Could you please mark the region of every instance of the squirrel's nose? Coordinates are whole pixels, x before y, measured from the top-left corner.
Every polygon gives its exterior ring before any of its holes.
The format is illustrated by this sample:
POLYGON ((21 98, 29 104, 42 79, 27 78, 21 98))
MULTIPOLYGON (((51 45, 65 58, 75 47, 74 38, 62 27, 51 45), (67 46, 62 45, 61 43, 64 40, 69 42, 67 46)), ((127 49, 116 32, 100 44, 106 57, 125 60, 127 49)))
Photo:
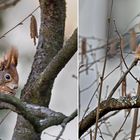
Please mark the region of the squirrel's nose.
POLYGON ((7 83, 9 84, 5 85, 11 89, 17 89, 18 88, 18 84, 14 83, 7 83))
POLYGON ((17 89, 18 87, 17 83, 16 85, 15 83, 13 86, 13 89, 17 89))
POLYGON ((13 83, 10 83, 6 85, 11 89, 17 89, 18 88, 18 84, 13 83))

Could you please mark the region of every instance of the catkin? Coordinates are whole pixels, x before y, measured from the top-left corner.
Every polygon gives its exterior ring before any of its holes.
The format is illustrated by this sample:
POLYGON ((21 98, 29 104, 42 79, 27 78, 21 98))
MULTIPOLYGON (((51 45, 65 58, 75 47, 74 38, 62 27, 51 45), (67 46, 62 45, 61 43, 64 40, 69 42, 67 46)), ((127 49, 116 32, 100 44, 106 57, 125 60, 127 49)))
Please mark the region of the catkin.
POLYGON ((137 43, 136 40, 136 33, 133 28, 130 32, 130 46, 133 52, 134 51, 136 50, 137 43))
POLYGON ((125 77, 122 82, 122 95, 123 97, 126 96, 126 77, 125 77))
POLYGON ((34 15, 31 16, 30 25, 30 37, 33 38, 34 42, 34 45, 36 45, 36 38, 38 38, 37 24, 37 23, 36 19, 34 15))
POLYGON ((87 42, 86 38, 83 38, 82 40, 81 49, 82 55, 86 55, 87 42))
POLYGON ((81 61, 83 64, 84 58, 85 57, 86 57, 87 46, 87 42, 86 38, 83 38, 81 44, 81 61))

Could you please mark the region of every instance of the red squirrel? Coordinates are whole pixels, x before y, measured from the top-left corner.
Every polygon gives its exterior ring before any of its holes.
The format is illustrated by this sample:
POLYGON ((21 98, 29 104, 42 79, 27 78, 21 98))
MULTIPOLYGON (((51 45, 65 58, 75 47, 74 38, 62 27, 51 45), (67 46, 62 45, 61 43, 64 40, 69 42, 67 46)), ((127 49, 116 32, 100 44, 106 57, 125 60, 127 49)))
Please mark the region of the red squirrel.
POLYGON ((18 53, 17 49, 14 48, 10 49, 8 53, 7 52, 2 60, 0 60, 0 93, 10 94, 11 95, 15 95, 15 91, 18 87, 19 76, 18 75, 17 69, 16 66, 17 68, 18 58, 18 53))

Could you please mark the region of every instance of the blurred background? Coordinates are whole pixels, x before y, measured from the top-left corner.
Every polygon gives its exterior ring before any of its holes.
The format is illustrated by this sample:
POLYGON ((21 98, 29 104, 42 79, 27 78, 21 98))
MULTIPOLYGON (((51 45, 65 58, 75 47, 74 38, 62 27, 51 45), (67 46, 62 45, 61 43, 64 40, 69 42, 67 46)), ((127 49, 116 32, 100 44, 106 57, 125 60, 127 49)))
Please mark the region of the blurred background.
MULTIPOLYGON (((30 18, 28 18, 23 24, 18 26, 18 27, 7 34, 4 38, 0 39, 0 57, 2 57, 5 52, 12 46, 16 47, 19 52, 19 62, 18 66, 19 78, 19 87, 18 92, 19 94, 27 80, 29 73, 30 73, 34 55, 36 50, 36 46, 34 46, 33 41, 30 37, 30 18)), ((69 62, 59 75, 55 81, 50 107, 52 109, 59 112, 59 111, 69 116, 77 107, 77 80, 71 76, 77 74, 77 56, 75 55, 69 62)), ((7 9, 0 12, 0 36, 6 32, 19 23, 35 9, 39 5, 38 0, 21 0, 17 5, 7 9)), ((77 26, 77 2, 74 0, 66 0, 67 6, 66 4, 67 10, 65 33, 65 40, 69 38, 77 26)), ((5 140, 11 140, 12 135, 16 121, 17 115, 12 112, 4 121, 0 126, 0 139, 5 140)), ((62 137, 66 140, 76 140, 77 134, 77 119, 75 119, 69 123, 62 137)), ((50 140, 54 140, 56 135, 58 135, 62 127, 56 126, 57 127, 52 127, 44 131, 42 135, 42 140, 48 139, 50 140)), ((38 9, 33 15, 36 17, 38 25, 38 30, 40 25, 40 10, 38 9)), ((7 111, 1 111, 0 116, 0 122, 5 115, 7 111)), ((17 94, 16 96, 18 97, 21 95, 17 94)))
MULTIPOLYGON (((80 61, 79 67, 80 65, 79 76, 80 76, 79 89, 80 96, 79 100, 80 104, 79 103, 80 113, 80 120, 82 119, 86 111, 86 115, 97 106, 98 94, 98 90, 96 91, 97 87, 99 83, 99 77, 101 76, 104 62, 105 52, 105 45, 107 41, 107 31, 108 33, 107 24, 107 20, 110 14, 111 8, 111 4, 112 0, 79 0, 79 42, 80 47, 79 52, 80 50, 79 57, 80 61), (86 44, 85 46, 81 43, 86 44)), ((128 66, 131 64, 135 57, 133 49, 132 42, 133 40, 138 46, 140 39, 139 40, 140 22, 140 7, 139 9, 140 1, 138 0, 133 1, 129 0, 114 0, 111 14, 112 16, 112 20, 115 20, 116 25, 120 34, 123 36, 124 46, 124 54, 125 60, 128 66), (136 37, 136 40, 133 38, 136 37)), ((113 73, 105 79, 103 86, 102 100, 106 99, 108 94, 119 79, 122 74, 122 72, 126 70, 125 66, 123 64, 122 69, 117 67, 120 62, 120 52, 118 52, 118 47, 119 42, 116 40, 118 37, 115 31, 114 23, 111 24, 110 39, 109 38, 110 46, 110 50, 108 56, 107 63, 107 67, 105 73, 105 77, 115 68, 116 68, 113 73)), ((100 127, 103 134, 103 138, 99 132, 97 139, 100 140, 100 139, 111 140, 115 133, 120 127, 126 117, 124 111, 120 111, 116 116, 112 117, 108 120, 106 124, 104 124, 100 127)), ((130 134, 132 125, 133 113, 133 109, 130 115, 127 119, 122 131, 115 140, 122 139, 126 140, 130 139, 130 134)), ((127 95, 136 95, 137 88, 137 84, 135 80, 129 75, 127 77, 127 85, 126 87, 127 95)), ((132 72, 139 80, 140 74, 139 72, 140 68, 138 63, 137 67, 133 68, 132 72)), ((90 132, 89 130, 80 138, 83 140, 90 140, 90 132)), ((121 86, 115 93, 114 97, 119 98, 121 95, 121 86)), ((136 140, 139 140, 140 136, 136 136, 136 140)), ((91 129, 94 133, 94 127, 91 127, 91 129)), ((137 129, 137 134, 139 134, 139 129, 137 129)), ((138 119, 138 126, 140 121, 139 118, 138 119)))

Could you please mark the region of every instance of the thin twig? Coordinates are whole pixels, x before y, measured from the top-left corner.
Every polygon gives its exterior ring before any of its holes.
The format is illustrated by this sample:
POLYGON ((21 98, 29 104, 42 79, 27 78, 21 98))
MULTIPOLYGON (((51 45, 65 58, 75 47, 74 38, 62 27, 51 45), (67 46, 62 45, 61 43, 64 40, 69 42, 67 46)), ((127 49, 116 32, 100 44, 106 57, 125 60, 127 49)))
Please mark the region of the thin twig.
MULTIPOLYGON (((137 129, 138 115, 139 110, 137 107, 134 111, 133 121, 132 125, 131 134, 131 140, 135 140, 136 131, 137 129)), ((138 97, 140 94, 140 85, 138 82, 137 93, 138 97)))
MULTIPOLYGON (((83 120, 86 114, 89 109, 89 107, 95 95, 99 88, 100 84, 101 83, 99 83, 92 96, 89 102, 83 115, 82 120, 83 120)), ((82 122, 82 121, 81 120, 81 122, 82 122)))
POLYGON ((72 120, 77 116, 77 110, 75 110, 70 116, 63 120, 63 123, 61 125, 62 129, 59 134, 56 138, 56 140, 59 140, 60 138, 63 134, 67 124, 68 123, 72 120))
POLYGON ((109 128, 109 127, 106 121, 104 119, 104 122, 102 123, 104 123, 108 133, 108 135, 109 133, 112 138, 113 136, 113 135, 109 128))
POLYGON ((100 87, 99 91, 98 104, 96 115, 96 120, 95 129, 94 140, 96 140, 97 134, 98 124, 99 116, 100 104, 102 91, 103 83, 104 76, 107 62, 108 47, 110 35, 110 28, 112 16, 113 2, 113 0, 111 2, 111 6, 110 15, 108 19, 108 28, 107 43, 107 47, 105 57, 103 68, 102 75, 100 78, 100 87))
MULTIPOLYGON (((94 61, 90 63, 88 63, 88 67, 79 71, 79 73, 85 72, 87 68, 89 69, 91 67, 98 62, 99 62, 105 58, 105 56, 104 56, 100 58, 95 61, 94 61)), ((82 65, 82 66, 79 67, 81 68, 86 65, 82 65)))
MULTIPOLYGON (((118 99, 113 98, 106 100, 102 101, 100 105, 100 111, 99 118, 101 118, 108 113, 112 111, 119 110, 130 109, 135 108, 139 108, 140 106, 140 97, 138 96, 133 96, 131 97, 122 97, 118 99)), ((79 123, 79 137, 87 131, 92 125, 96 124, 96 116, 97 108, 99 107, 97 107, 93 110, 87 115, 86 116, 82 121, 82 122, 79 123)))
MULTIPOLYGON (((128 67, 123 56, 123 52, 121 44, 122 38, 118 30, 116 25, 115 20, 113 20, 114 22, 115 29, 120 41, 120 47, 121 57, 124 64, 127 69, 128 69, 128 67)), ((140 83, 138 79, 129 71, 130 75, 139 83, 140 83)))
MULTIPOLYGON (((57 136, 50 134, 46 132, 43 133, 46 134, 49 136, 56 138, 57 136)), ((58 139, 63 140, 64 140, 66 139, 60 138, 58 139)))
POLYGON ((125 118, 120 128, 119 129, 115 134, 112 140, 115 140, 118 135, 122 130, 123 127, 126 122, 129 115, 130 115, 130 111, 125 118))
MULTIPOLYGON (((80 140, 84 140, 85 137, 90 134, 90 131, 86 131, 88 132, 80 138, 80 140)), ((102 131, 102 134, 108 136, 108 137, 112 137, 113 136, 109 136, 111 135, 107 133, 102 131)), ((94 133, 94 130, 91 131, 94 133)), ((99 133, 99 132, 98 131, 98 133, 99 133)))
POLYGON ((33 13, 38 10, 40 6, 39 6, 36 8, 27 16, 17 24, 9 30, 0 36, 0 39, 4 38, 7 34, 16 28, 20 25, 23 25, 23 22, 27 20, 30 16, 32 16, 33 13))
POLYGON ((100 138, 103 140, 104 140, 103 135, 103 134, 100 128, 99 127, 100 138))
POLYGON ((137 65, 137 64, 139 60, 140 59, 134 59, 134 60, 131 65, 126 71, 125 73, 124 71, 124 73, 120 79, 113 88, 110 93, 107 99, 110 99, 113 95, 119 86, 122 82, 123 80, 132 68, 137 65))
POLYGON ((89 85, 85 88, 80 90, 80 94, 81 93, 88 90, 89 89, 99 80, 97 79, 95 80, 89 85))
POLYGON ((20 0, 12 0, 14 1, 9 0, 5 0, 5 1, 0 2, 0 10, 2 10, 8 8, 17 4, 20 0))
POLYGON ((105 117, 104 117, 98 121, 101 121, 99 122, 105 121, 112 117, 113 116, 114 116, 120 112, 121 111, 116 111, 111 114, 105 117))

